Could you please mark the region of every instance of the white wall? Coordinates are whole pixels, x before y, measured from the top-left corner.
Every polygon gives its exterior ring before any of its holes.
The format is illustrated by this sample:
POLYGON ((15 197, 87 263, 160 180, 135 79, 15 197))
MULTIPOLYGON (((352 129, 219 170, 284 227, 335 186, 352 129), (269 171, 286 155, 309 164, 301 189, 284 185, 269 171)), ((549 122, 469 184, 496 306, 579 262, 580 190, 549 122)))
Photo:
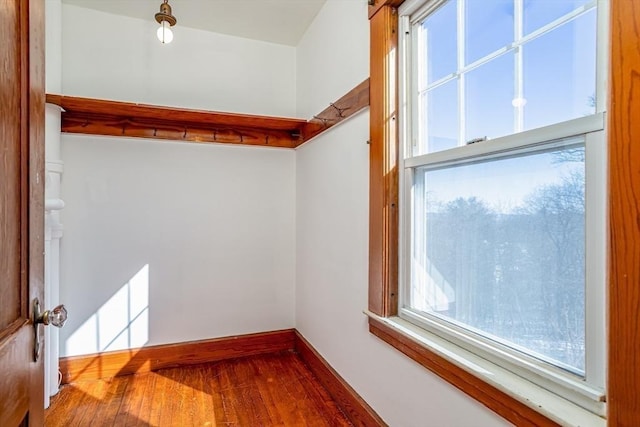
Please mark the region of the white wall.
POLYGON ((296 69, 297 117, 309 118, 323 110, 369 76, 369 35, 367 15, 367 1, 351 0, 329 1, 318 14, 297 47, 296 69))
POLYGON ((217 146, 147 140, 130 140, 67 134, 62 140, 65 171, 63 182, 65 236, 62 240, 62 273, 60 297, 70 312, 68 323, 61 330, 61 355, 71 355, 288 328, 294 327, 294 184, 295 152, 288 150, 233 146, 217 146))
MULTIPOLYGON (((61 356, 234 335, 294 327, 295 249, 295 151, 281 149, 66 135, 62 139, 62 157, 66 163, 61 192, 66 205, 62 219, 66 227, 61 249, 61 298, 69 310, 69 320, 60 334, 61 356)), ((173 44, 161 45, 155 37, 155 22, 117 16, 65 4, 62 10, 63 94, 246 113, 292 116, 295 112, 295 48, 177 27, 173 44)))
MULTIPOLYGON (((378 339, 368 332, 366 319, 362 312, 367 306, 368 266, 368 124, 368 110, 297 149, 296 178, 296 240, 297 244, 296 277, 296 327, 327 360, 390 426, 492 426, 507 425, 503 419, 378 339)), ((355 0, 329 0, 298 47, 298 110, 308 114, 307 107, 318 112, 368 76, 368 27, 366 2, 355 0), (323 75, 316 72, 322 67, 323 75)))
POLYGON ((106 99, 251 114, 290 116, 295 114, 295 47, 228 36, 180 26, 180 20, 173 30, 175 36, 172 43, 163 45, 156 38, 157 23, 152 19, 156 10, 150 11, 149 20, 143 20, 115 15, 63 3, 63 90, 65 94, 106 99))

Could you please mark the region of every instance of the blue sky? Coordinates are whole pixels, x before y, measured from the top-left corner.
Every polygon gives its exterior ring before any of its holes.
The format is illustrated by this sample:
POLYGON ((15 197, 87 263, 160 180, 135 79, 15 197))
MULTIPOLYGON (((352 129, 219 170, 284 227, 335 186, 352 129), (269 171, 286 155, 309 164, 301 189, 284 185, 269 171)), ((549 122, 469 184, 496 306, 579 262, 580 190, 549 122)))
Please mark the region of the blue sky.
MULTIPOLYGON (((506 158, 497 162, 486 162, 470 164, 462 166, 429 171, 426 176, 425 185, 429 200, 445 203, 454 199, 475 197, 486 202, 495 212, 507 214, 524 205, 528 196, 536 189, 548 185, 557 184, 575 172, 584 171, 584 164, 579 162, 559 162, 553 152, 546 152, 526 156, 506 158)), ((430 211, 437 206, 429 207, 430 211)))
MULTIPOLYGON (((596 9, 591 10, 522 45, 523 75, 524 131, 595 113, 591 100, 596 90, 596 9)), ((540 186, 561 182, 563 177, 585 165, 576 163, 558 164, 553 162, 553 156, 548 153, 428 173, 428 186, 433 196, 444 202, 460 197, 475 196, 486 201, 488 205, 506 211, 521 205, 525 197, 540 186)), ((465 140, 487 136, 489 139, 514 133, 518 99, 516 92, 516 56, 513 49, 468 72, 465 76, 465 140)), ((466 0, 465 66, 514 42, 514 0, 466 0)), ((426 19, 423 24, 428 58, 423 73, 425 87, 457 70, 457 39, 455 21, 459 2, 451 0, 426 19)), ((453 79, 426 92, 421 100, 426 116, 423 123, 428 132, 430 152, 451 148, 459 144, 458 78, 453 79)), ((523 21, 524 36, 586 4, 589 0, 524 0, 523 21)))
MULTIPOLYGON (((591 10, 523 45, 524 130, 535 128, 587 115, 595 112, 590 100, 596 89, 596 10, 591 10)), ((511 50, 466 74, 465 95, 466 140, 487 136, 493 138, 513 133, 516 110, 513 104, 518 102, 515 90, 516 62, 514 51, 511 50)), ((513 0, 468 0, 466 14, 465 65, 514 42, 514 25, 513 0)), ((424 21, 428 61, 425 67, 427 85, 457 71, 457 40, 455 22, 458 2, 450 1, 424 21)), ((427 115, 426 124, 432 144, 431 151, 449 148, 457 144, 459 123, 458 118, 458 87, 457 78, 431 90, 422 100, 427 115)), ((587 4, 588 0, 524 0, 523 28, 525 36, 580 6, 587 4)))

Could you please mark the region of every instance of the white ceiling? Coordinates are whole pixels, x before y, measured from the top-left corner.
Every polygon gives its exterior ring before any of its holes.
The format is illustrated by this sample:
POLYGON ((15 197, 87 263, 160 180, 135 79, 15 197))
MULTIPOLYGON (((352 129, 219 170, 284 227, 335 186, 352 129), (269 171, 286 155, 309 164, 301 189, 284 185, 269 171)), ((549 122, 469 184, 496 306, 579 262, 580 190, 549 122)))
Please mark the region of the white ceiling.
MULTIPOLYGON (((186 26, 241 37, 295 46, 300 40, 306 30, 326 0, 169 0, 174 15, 177 19, 177 26, 186 26)), ((163 0, 62 0, 66 3, 131 17, 154 21, 154 16, 163 0)))

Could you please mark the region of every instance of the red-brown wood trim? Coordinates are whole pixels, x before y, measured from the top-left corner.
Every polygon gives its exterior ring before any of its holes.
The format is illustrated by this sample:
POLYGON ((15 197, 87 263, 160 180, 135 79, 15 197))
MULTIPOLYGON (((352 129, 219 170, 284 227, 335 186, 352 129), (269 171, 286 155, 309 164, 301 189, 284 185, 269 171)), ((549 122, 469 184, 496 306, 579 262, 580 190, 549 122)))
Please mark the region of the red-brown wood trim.
POLYGON ((328 392, 352 423, 356 426, 386 426, 386 423, 380 417, 357 393, 328 363, 309 343, 297 330, 295 333, 295 349, 302 360, 316 377, 322 385, 328 392))
POLYGON ((558 424, 549 419, 503 392, 488 384, 417 343, 399 333, 388 326, 374 319, 369 318, 369 331, 409 357, 503 417, 510 422, 519 427, 532 426, 558 426, 558 424))
POLYGON ((397 29, 398 17, 395 9, 390 6, 383 6, 370 21, 371 52, 370 77, 370 169, 369 264, 369 310, 380 316, 385 317, 395 314, 397 309, 398 263, 398 173, 397 169, 398 143, 396 112, 397 102, 397 82, 391 78, 396 75, 397 63, 397 29))
POLYGON ((369 79, 366 79, 335 102, 302 126, 302 140, 297 144, 299 145, 307 141, 324 132, 333 126, 352 116, 368 106, 369 106, 369 79))
POLYGON ((183 141, 213 143, 224 143, 293 148, 301 138, 301 128, 307 121, 298 119, 238 114, 164 107, 122 102, 47 94, 47 102, 59 106, 63 109, 61 128, 62 132, 115 136, 151 138, 183 141))
POLYGON ((201 126, 188 126, 180 124, 165 122, 152 122, 147 120, 139 121, 134 119, 111 116, 99 117, 62 113, 61 120, 61 132, 72 133, 124 137, 158 139, 196 143, 213 143, 291 148, 295 146, 298 138, 285 131, 265 130, 249 128, 209 128, 205 129, 201 126))
POLYGON ((608 143, 609 240, 608 333, 608 388, 607 395, 608 423, 612 426, 640 426, 640 220, 640 124, 638 120, 640 116, 640 2, 628 0, 610 0, 610 85, 608 115, 608 143))
POLYGON ((205 363, 259 354, 294 350, 295 338, 295 333, 293 329, 278 331, 268 332, 198 341, 146 347, 134 349, 101 353, 83 356, 62 357, 59 364, 63 383, 104 378, 158 370, 159 369, 205 363))
POLYGON ((374 0, 372 5, 370 2, 368 9, 368 15, 370 20, 383 6, 399 7, 405 0, 374 0))
POLYGON ((220 143, 289 148, 294 148, 322 133, 344 120, 352 116, 369 105, 369 78, 354 88, 313 118, 309 120, 186 109, 52 94, 46 94, 46 102, 60 106, 63 110, 61 117, 61 131, 67 133, 161 139, 205 143, 220 143))
POLYGON ((32 426, 42 425, 44 418, 44 385, 43 360, 34 361, 35 335, 31 318, 32 298, 42 298, 44 275, 44 207, 44 68, 44 0, 2 1, 0 8, 0 54, 2 61, 0 76, 0 168, 1 172, 0 217, 0 310, 2 314, 0 324, 0 426, 24 425, 28 422, 32 426))
POLYGON ((165 121, 171 123, 193 125, 239 127, 245 127, 269 130, 280 130, 291 131, 296 130, 307 121, 300 119, 230 113, 150 105, 107 100, 47 94, 47 103, 58 105, 68 113, 104 115, 127 116, 138 119, 147 119, 165 121))

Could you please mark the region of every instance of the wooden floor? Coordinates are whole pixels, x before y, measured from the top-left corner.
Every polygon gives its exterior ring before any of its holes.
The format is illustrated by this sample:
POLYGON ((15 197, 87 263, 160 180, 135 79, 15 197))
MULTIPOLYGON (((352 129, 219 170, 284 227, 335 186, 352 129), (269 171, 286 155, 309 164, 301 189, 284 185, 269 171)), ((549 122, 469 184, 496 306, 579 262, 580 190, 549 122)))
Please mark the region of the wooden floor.
POLYGON ((352 426, 322 386, 294 353, 287 353, 264 355, 181 368, 162 369, 154 372, 112 378, 105 380, 87 381, 63 386, 59 394, 52 398, 50 407, 45 413, 45 425, 52 427, 117 426, 352 426))

